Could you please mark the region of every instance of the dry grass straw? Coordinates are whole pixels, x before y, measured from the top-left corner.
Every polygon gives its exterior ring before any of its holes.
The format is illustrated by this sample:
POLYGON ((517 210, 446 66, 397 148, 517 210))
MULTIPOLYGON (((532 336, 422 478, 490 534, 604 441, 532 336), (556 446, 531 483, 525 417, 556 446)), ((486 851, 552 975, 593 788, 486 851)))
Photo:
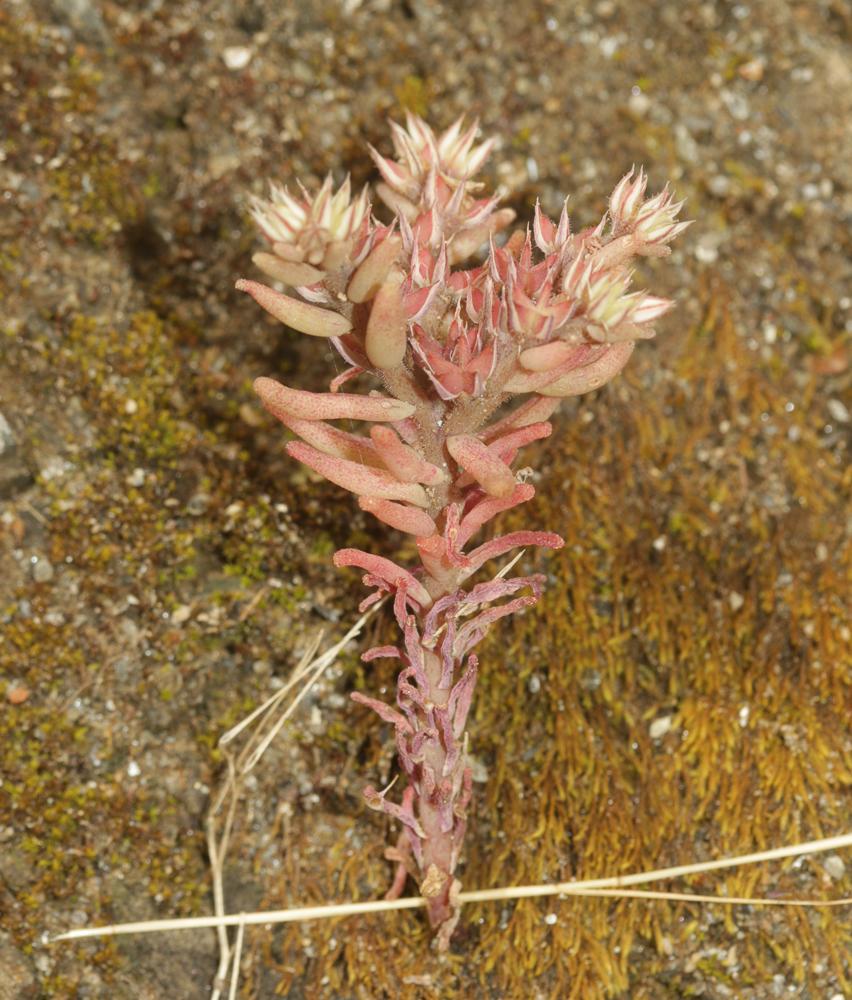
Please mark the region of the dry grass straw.
MULTIPOLYGON (((72 930, 57 936, 54 941, 143 933, 216 928, 219 946, 219 961, 210 1000, 222 1000, 226 988, 228 1000, 235 1000, 239 982, 240 961, 246 926, 324 919, 424 907, 427 900, 417 897, 290 908, 285 910, 232 914, 226 913, 222 875, 244 782, 300 703, 348 643, 358 635, 379 604, 360 618, 338 642, 317 656, 323 633, 319 633, 306 651, 286 685, 218 740, 226 759, 226 775, 213 801, 207 820, 207 842, 211 866, 215 915, 206 917, 154 920, 72 930), (244 734, 249 736, 237 753, 231 745, 244 734), (232 944, 228 934, 228 927, 238 928, 232 944)), ((852 904, 852 898, 830 900, 734 897, 692 893, 633 889, 628 887, 747 865, 843 849, 852 846, 852 833, 745 855, 639 873, 579 881, 510 887, 460 892, 460 903, 501 901, 526 898, 583 896, 667 900, 723 905, 807 907, 840 907, 852 904)))

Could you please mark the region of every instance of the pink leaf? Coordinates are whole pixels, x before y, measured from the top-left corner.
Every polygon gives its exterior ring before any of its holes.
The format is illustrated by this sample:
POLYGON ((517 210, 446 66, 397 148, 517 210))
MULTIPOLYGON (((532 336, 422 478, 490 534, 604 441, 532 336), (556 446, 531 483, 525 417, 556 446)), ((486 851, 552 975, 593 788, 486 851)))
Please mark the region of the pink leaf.
POLYGON ((464 730, 467 716, 470 706, 477 677, 478 658, 472 654, 468 657, 467 668, 459 681, 452 689, 448 701, 448 711, 453 715, 453 729, 456 737, 460 738, 464 730))
POLYGON ((332 393, 337 393, 342 385, 353 378, 363 373, 364 369, 361 367, 353 365, 334 377, 329 384, 329 391, 332 393))
POLYGON ((549 371, 564 364, 574 357, 583 358, 587 352, 580 346, 560 340, 556 340, 546 344, 529 348, 521 352, 519 359, 522 366, 529 371, 534 372, 549 371))
POLYGON ((461 521, 458 539, 458 546, 463 548, 476 531, 497 514, 501 512, 512 508, 533 498, 535 490, 532 485, 519 483, 508 497, 502 498, 483 498, 464 515, 461 521))
POLYGON ((401 239, 396 235, 390 235, 374 247, 354 272, 347 288, 347 296, 351 302, 362 303, 373 299, 402 249, 401 239))
POLYGON ((428 690, 428 680, 425 669, 424 653, 417 627, 415 616, 410 614, 403 624, 404 643, 409 665, 414 672, 417 682, 423 690, 428 690))
POLYGON ((464 655, 471 647, 479 643, 494 622, 527 607, 534 605, 538 599, 538 595, 534 594, 520 597, 501 605, 489 608, 483 611, 459 630, 454 652, 458 656, 464 655))
POLYGON ((579 395, 597 389, 617 375, 629 360, 635 345, 632 341, 617 343, 605 348, 605 352, 594 362, 563 376, 540 390, 541 394, 561 398, 579 395))
POLYGON ((454 733, 450 714, 447 708, 436 707, 434 714, 442 739, 446 755, 442 771, 442 777, 448 776, 453 770, 460 756, 461 748, 454 733))
POLYGON ((443 614, 456 615, 460 601, 460 597, 464 596, 464 592, 460 591, 456 593, 447 594, 437 600, 429 611, 424 622, 424 630, 423 643, 429 648, 433 648, 436 641, 436 631, 438 627, 438 617, 443 614))
POLYGON ((514 548, 531 546, 558 549, 565 544, 563 539, 555 533, 528 531, 519 531, 492 539, 471 552, 468 557, 471 564, 465 575, 469 575, 489 560, 499 557, 514 548))
POLYGON ((404 586, 408 594, 422 607, 427 608, 433 603, 428 592, 411 573, 403 569, 388 559, 356 549, 349 548, 336 551, 333 558, 334 566, 339 567, 356 566, 385 581, 394 589, 404 586))
POLYGON ((374 421, 392 421, 403 420, 414 412, 414 405, 386 396, 365 396, 341 393, 315 393, 290 388, 270 378, 262 377, 255 380, 254 388, 266 408, 276 416, 283 414, 306 420, 355 419, 374 421))
POLYGON ((518 371, 509 378, 503 387, 505 391, 516 393, 537 392, 541 393, 543 388, 552 383, 562 376, 581 366, 589 364, 598 358, 607 348, 596 345, 582 345, 565 361, 550 370, 534 372, 528 372, 518 371))
POLYGON ((525 401, 505 417, 495 423, 488 426, 479 432, 479 436, 485 441, 489 443, 495 438, 509 430, 526 426, 530 424, 542 421, 547 421, 559 406, 559 401, 555 399, 536 396, 525 401))
POLYGON ((458 540, 460 529, 461 505, 457 503, 452 503, 445 507, 445 523, 444 536, 446 543, 446 551, 448 560, 451 565, 458 567, 463 567, 467 565, 467 560, 461 551, 458 540))
POLYGON ((365 341, 365 348, 368 358, 375 367, 381 369, 390 369, 398 367, 402 362, 406 354, 408 325, 400 290, 401 275, 400 271, 394 271, 379 289, 372 304, 367 323, 365 341))
POLYGON ((314 420, 305 420, 293 417, 279 410, 274 415, 291 430, 316 449, 329 455, 381 468, 382 463, 371 440, 339 430, 322 421, 314 420))
POLYGON ((447 480, 447 474, 434 465, 422 459, 413 448, 401 441, 391 428, 376 426, 371 428, 371 437, 380 458, 395 477, 404 482, 414 483, 419 482, 429 485, 437 485, 447 480))
POLYGON ((402 658, 399 649, 394 646, 386 645, 372 648, 361 655, 362 662, 370 662, 375 659, 384 658, 402 658))
POLYGON ((506 580, 502 578, 491 580, 474 586, 467 594, 464 599, 464 604, 475 605, 484 605, 505 596, 510 595, 528 586, 536 596, 540 596, 545 580, 544 574, 535 574, 527 577, 517 577, 506 580))
POLYGON ((456 633, 456 619, 454 615, 447 615, 445 622, 445 633, 444 640, 441 645, 441 654, 442 668, 438 686, 441 691, 449 689, 451 685, 455 665, 454 648, 456 633))
POLYGON ((489 447, 498 454, 501 459, 507 463, 511 462, 519 449, 534 441, 548 437, 552 432, 552 425, 548 422, 541 422, 518 429, 491 441, 489 447))
POLYGON ((512 493, 516 484, 514 473, 489 447, 473 435, 461 434, 449 437, 446 442, 447 449, 456 462, 479 482, 486 493, 498 497, 504 497, 512 493))
POLYGON ((454 589, 457 583, 458 571, 448 559, 445 539, 441 536, 436 534, 428 538, 418 539, 417 545, 423 565, 428 575, 445 589, 454 589))
POLYGON ((437 530, 434 520, 424 511, 387 500, 366 496, 359 496, 359 506, 393 528, 417 536, 428 536, 434 534, 437 530))
POLYGON ((413 733, 413 729, 409 722, 397 711, 382 701, 365 695, 356 691, 350 694, 351 700, 370 708, 385 721, 406 733, 413 733))
POLYGON ((420 507, 427 507, 429 502, 423 489, 417 484, 402 483, 389 474, 379 469, 373 469, 355 462, 325 454, 302 442, 292 441, 286 445, 287 453, 337 485, 356 494, 384 499, 405 501, 420 507))
MULTIPOLYGON (((332 342, 337 350, 349 365, 362 371, 370 368, 369 360, 364 353, 362 339, 350 333, 340 337, 332 338, 332 342)), ((337 391, 333 387, 331 391, 337 391)))
POLYGON ((236 282, 236 289, 248 292, 263 308, 278 320, 298 331, 309 335, 321 337, 338 337, 348 332, 352 325, 349 320, 337 313, 294 299, 257 282, 241 279, 236 282))
POLYGON ((321 280, 324 276, 324 272, 307 263, 287 261, 276 255, 263 252, 254 254, 252 259, 256 266, 269 277, 295 287, 303 285, 313 284, 321 280))
POLYGON ((371 808, 383 812, 401 822, 415 832, 418 837, 425 839, 426 835, 422 827, 412 811, 410 801, 401 806, 386 800, 383 794, 378 792, 371 786, 366 786, 362 793, 367 804, 371 808))

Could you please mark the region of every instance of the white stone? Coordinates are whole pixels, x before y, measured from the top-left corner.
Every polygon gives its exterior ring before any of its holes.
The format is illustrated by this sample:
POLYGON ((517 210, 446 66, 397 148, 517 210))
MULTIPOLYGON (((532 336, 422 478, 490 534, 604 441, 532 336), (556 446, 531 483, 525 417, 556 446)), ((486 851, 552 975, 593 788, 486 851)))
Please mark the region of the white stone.
POLYGON ((646 94, 641 91, 633 92, 628 100, 628 107, 630 111, 638 117, 644 116, 651 108, 651 100, 646 94))
POLYGON ((842 858, 839 855, 834 854, 827 856, 824 862, 824 869, 831 879, 838 881, 844 877, 846 871, 846 867, 842 858))
POLYGON ((827 401, 827 408, 832 418, 839 423, 848 423, 850 420, 850 414, 848 409, 842 401, 833 397, 827 401))
POLYGON ((672 728, 672 716, 662 716, 652 721, 649 727, 649 735, 654 740, 662 739, 672 728))
POLYGON ((222 57, 225 64, 228 69, 236 71, 243 69, 250 63, 253 55, 253 51, 250 47, 244 46, 230 46, 223 50, 222 57))

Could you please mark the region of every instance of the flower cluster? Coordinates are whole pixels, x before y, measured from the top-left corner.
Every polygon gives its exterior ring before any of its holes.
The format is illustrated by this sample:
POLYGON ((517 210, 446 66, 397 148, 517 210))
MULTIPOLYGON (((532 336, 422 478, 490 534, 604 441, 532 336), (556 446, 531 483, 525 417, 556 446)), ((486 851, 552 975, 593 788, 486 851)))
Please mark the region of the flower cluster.
POLYGON ((444 947, 458 919, 456 870, 471 789, 465 723, 478 672, 473 648, 497 619, 536 603, 543 578, 503 576, 476 585, 469 580, 487 563, 525 546, 559 548, 563 541, 554 533, 527 530, 504 535, 470 548, 470 541, 495 515, 532 499, 535 490, 513 466, 521 448, 552 433, 550 419, 562 399, 599 388, 624 368, 636 341, 654 335, 653 325, 674 303, 630 287, 632 258, 669 254, 669 244, 686 226, 668 189, 646 199, 646 176, 631 170, 616 186, 604 217, 596 227, 572 233, 566 209, 553 221, 536 206, 532 228, 503 236, 515 213, 499 206, 499 196, 483 198, 474 176, 492 150, 492 140, 476 145, 476 126, 458 121, 440 135, 413 115, 405 128, 392 123, 393 158, 371 151, 382 178, 376 191, 395 217, 388 226, 374 218, 366 190, 353 199, 348 180, 334 193, 330 177, 314 197, 273 187, 269 201, 254 199, 252 212, 270 247, 253 258, 262 272, 292 289, 292 295, 248 279, 236 283, 272 315, 296 331, 329 339, 348 365, 324 393, 307 392, 261 377, 255 387, 264 405, 296 435, 286 448, 291 456, 356 496, 361 507, 380 521, 415 538, 420 564, 407 569, 375 553, 346 548, 335 553, 334 564, 359 568, 372 592, 363 606, 390 594, 403 644, 371 650, 363 658, 392 656, 401 663, 395 707, 357 693, 354 697, 395 727, 400 764, 409 782, 398 804, 369 786, 365 801, 401 822, 403 835, 391 855, 399 864, 393 892, 400 892, 407 873, 418 882, 444 947), (368 381, 365 392, 342 392, 341 386, 357 377, 368 381), (338 420, 360 421, 366 429, 358 434, 333 425, 338 420), (469 261, 480 248, 488 250, 481 264, 469 261), (517 397, 526 397, 506 413, 503 407, 517 397))

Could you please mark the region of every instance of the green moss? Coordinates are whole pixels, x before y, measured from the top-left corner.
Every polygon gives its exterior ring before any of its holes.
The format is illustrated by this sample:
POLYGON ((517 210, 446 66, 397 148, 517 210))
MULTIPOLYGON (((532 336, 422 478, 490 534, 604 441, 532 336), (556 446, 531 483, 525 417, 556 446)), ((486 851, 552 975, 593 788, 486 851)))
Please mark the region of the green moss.
POLYGON ((427 116, 432 95, 432 89, 430 83, 419 76, 413 75, 407 75, 401 84, 395 88, 394 93, 398 103, 402 109, 423 117, 427 116))

